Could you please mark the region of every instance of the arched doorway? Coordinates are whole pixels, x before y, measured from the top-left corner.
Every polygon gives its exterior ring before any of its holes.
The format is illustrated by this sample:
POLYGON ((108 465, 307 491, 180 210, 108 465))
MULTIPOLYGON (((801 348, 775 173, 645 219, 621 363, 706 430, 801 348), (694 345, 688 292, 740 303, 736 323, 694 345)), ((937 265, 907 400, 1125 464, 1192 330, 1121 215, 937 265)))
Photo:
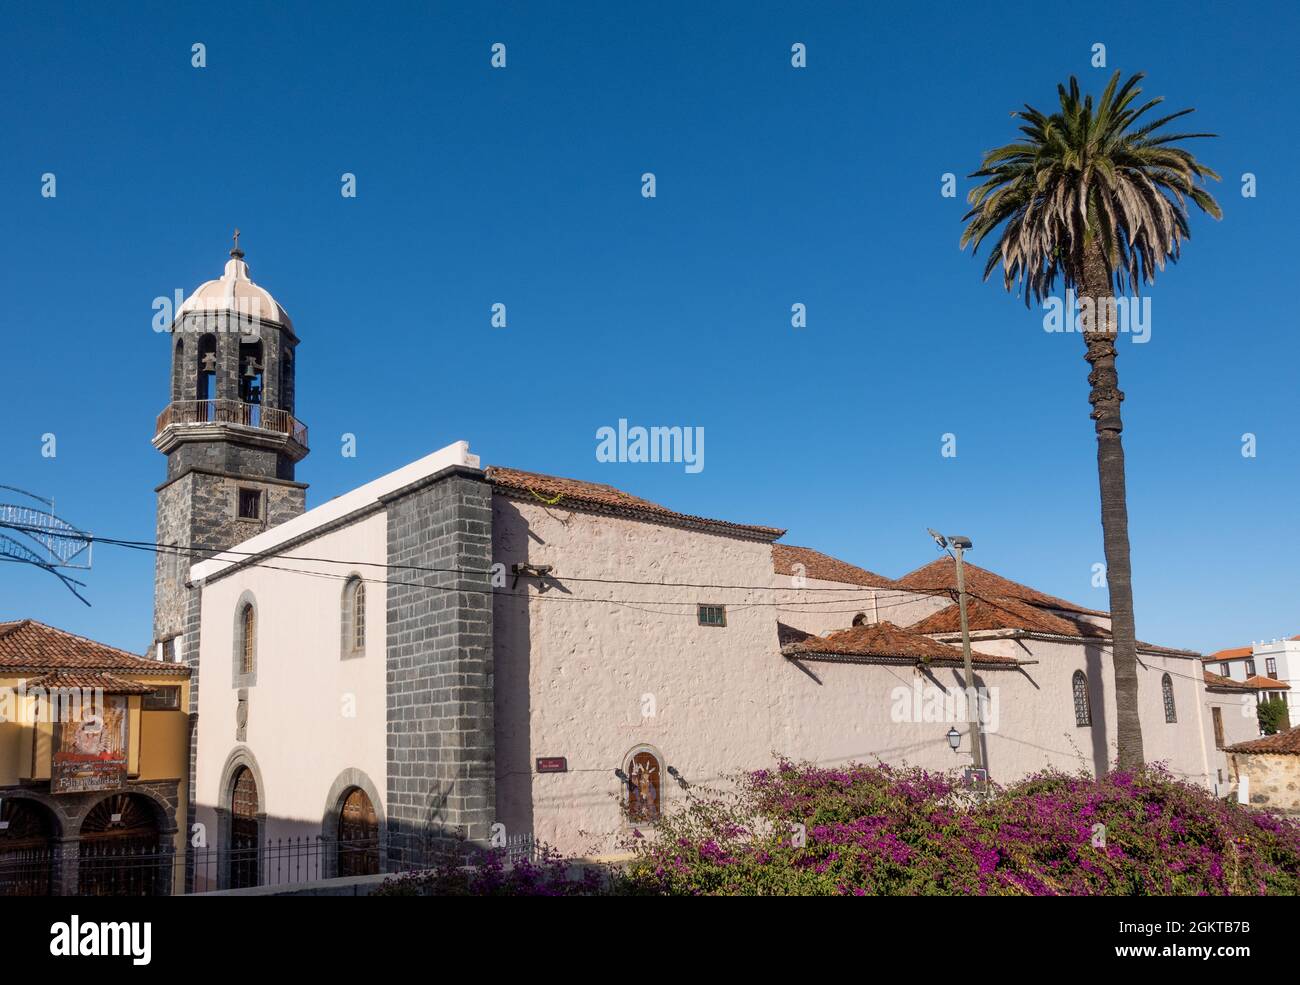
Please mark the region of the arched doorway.
POLYGON ((260 884, 260 846, 258 832, 259 794, 255 777, 248 767, 240 767, 233 777, 231 789, 230 866, 229 888, 253 887, 260 884))
POLYGON ((95 805, 82 822, 79 848, 78 895, 152 896, 158 893, 162 868, 166 860, 161 850, 157 813, 148 799, 138 795, 123 793, 109 796, 95 805))
POLYGON ((375 874, 379 873, 379 824, 376 811, 368 795, 361 788, 353 787, 345 793, 339 813, 337 840, 337 872, 339 876, 354 876, 375 874))
POLYGON ((54 865, 54 821, 49 811, 37 803, 21 798, 6 797, 0 803, 0 880, 0 896, 42 896, 52 894, 54 865))

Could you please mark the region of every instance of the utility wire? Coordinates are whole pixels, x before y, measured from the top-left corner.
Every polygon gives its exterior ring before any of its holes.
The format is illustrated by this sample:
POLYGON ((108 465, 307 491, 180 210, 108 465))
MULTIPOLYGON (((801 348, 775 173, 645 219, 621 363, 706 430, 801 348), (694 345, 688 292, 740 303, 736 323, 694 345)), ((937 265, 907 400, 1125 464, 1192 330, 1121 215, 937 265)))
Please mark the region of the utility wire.
MULTIPOLYGON (((180 556, 194 554, 203 555, 205 560, 234 554, 245 559, 262 558, 345 565, 356 567, 378 567, 393 570, 409 570, 433 573, 470 575, 490 574, 490 569, 445 568, 429 566, 306 556, 292 553, 255 552, 213 548, 99 536, 92 536, 93 541, 114 546, 151 549, 180 556)), ((799 587, 776 585, 733 585, 709 583, 668 582, 583 576, 557 576, 557 580, 581 582, 658 587, 703 588, 720 590, 757 591, 840 592, 859 590, 870 590, 928 595, 951 595, 956 589, 913 589, 900 586, 855 584, 846 583, 844 588, 799 587)), ((35 529, 26 525, 0 522, 0 527, 24 531, 35 529)), ((827 580, 804 574, 809 580, 827 580)), ((237 565, 245 562, 233 560, 228 563, 237 565)))
MULTIPOLYGON (((467 588, 458 586, 432 585, 417 581, 401 581, 356 575, 349 572, 342 573, 326 572, 269 564, 258 561, 248 565, 260 569, 342 581, 358 580, 368 584, 425 589, 429 590, 549 602, 588 602, 618 605, 634 608, 645 606, 683 606, 696 607, 699 603, 694 600, 604 598, 543 593, 534 594, 524 591, 467 588)), ((790 604, 790 600, 774 601, 727 602, 726 605, 735 610, 762 607, 780 607, 790 604)), ((829 604, 857 601, 869 604, 876 600, 871 597, 856 599, 841 599, 825 600, 829 604)), ((906 599, 877 605, 876 608, 888 608, 895 605, 911 604, 914 600, 906 599)), ((689 616, 691 612, 663 612, 652 609, 640 609, 658 614, 689 616)), ((132 549, 150 551, 147 546, 132 549)), ((822 604, 810 601, 802 604, 811 605, 822 604)), ((825 610, 802 610, 811 613, 825 610)), ((845 611, 863 611, 859 608, 845 611)))
MULTIPOLYGON (((237 554, 248 560, 231 563, 288 573, 345 580, 357 578, 369 584, 390 585, 544 601, 592 602, 633 607, 652 605, 697 606, 696 600, 626 599, 540 594, 534 595, 527 592, 486 590, 357 576, 351 573, 338 574, 266 564, 266 559, 341 565, 349 568, 370 567, 435 574, 490 575, 491 569, 448 568, 305 556, 283 553, 216 550, 185 545, 96 536, 92 539, 108 545, 179 557, 195 552, 211 556, 237 554)), ((895 592, 924 597, 957 597, 954 588, 929 589, 845 584, 845 588, 824 588, 771 585, 731 585, 712 583, 666 582, 574 576, 556 577, 554 581, 666 588, 685 588, 736 591, 772 591, 788 593, 837 593, 838 597, 819 601, 788 598, 773 602, 727 602, 734 608, 773 607, 792 614, 835 614, 861 611, 859 607, 840 609, 790 608, 794 606, 816 606, 852 603, 870 604, 873 612, 914 604, 915 598, 882 598, 874 592, 895 592), (855 590, 873 591, 873 595, 844 599, 844 594, 855 590)), ((0 527, 26 532, 40 528, 0 521, 0 527)), ((998 600, 967 589, 968 597, 996 605, 998 600)), ((1113 647, 1113 638, 1095 638, 1096 646, 1113 647)), ((1178 673, 1176 675, 1195 681, 1195 676, 1178 673)))

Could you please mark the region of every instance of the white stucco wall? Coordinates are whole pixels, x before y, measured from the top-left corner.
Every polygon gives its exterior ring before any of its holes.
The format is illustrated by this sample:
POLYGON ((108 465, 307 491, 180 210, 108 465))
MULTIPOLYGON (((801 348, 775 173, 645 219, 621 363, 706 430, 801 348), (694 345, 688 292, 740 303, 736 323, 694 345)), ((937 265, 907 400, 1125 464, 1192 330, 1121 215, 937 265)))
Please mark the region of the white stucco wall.
POLYGON ((1258 673, 1286 683, 1290 686, 1282 695, 1288 706, 1292 724, 1300 724, 1300 640, 1284 639, 1258 642, 1252 647, 1258 673), (1268 673, 1268 662, 1271 658, 1274 662, 1276 671, 1273 675, 1268 673))
MULTIPOLYGON (((769 545, 630 520, 576 512, 497 497, 494 502, 495 557, 509 566, 516 561, 553 565, 559 586, 529 600, 497 598, 494 613, 499 814, 508 831, 530 831, 567 852, 609 852, 627 832, 618 813, 623 786, 613 773, 637 745, 650 745, 691 784, 712 786, 725 774, 770 765, 777 754, 829 763, 853 759, 945 769, 970 765, 968 740, 957 755, 947 746, 948 721, 895 721, 896 687, 960 686, 960 671, 942 667, 927 678, 911 667, 786 660, 779 652, 776 622, 821 634, 848 627, 858 610, 905 626, 946 605, 946 600, 811 580, 806 588, 837 588, 836 592, 794 592, 789 576, 772 573, 769 545), (602 584, 578 578, 771 586, 782 591, 747 591, 602 584), (695 605, 726 603, 727 627, 698 626, 695 605), (534 774, 535 757, 567 757, 567 774, 534 774), (872 608, 873 594, 892 608, 872 608)), ((976 646, 986 652, 1039 661, 1023 671, 979 670, 977 678, 997 693, 999 722, 986 738, 987 762, 996 781, 1007 782, 1044 767, 1096 770, 1115 759, 1115 709, 1109 658, 1100 647, 1042 641, 982 640, 976 646), (1092 688, 1093 726, 1075 727, 1071 683, 1075 669, 1086 671, 1092 688)), ((1167 761, 1175 774, 1203 783, 1207 773, 1195 659, 1145 655, 1139 691, 1148 759, 1167 761), (1167 669, 1173 676, 1179 722, 1166 724, 1159 679, 1167 669)), ((666 779, 663 792, 668 805, 683 795, 666 779)))
MULTIPOLYGON (((988 653, 1037 662, 1024 670, 1036 686, 1031 693, 1010 692, 1004 715, 1006 733, 999 741, 991 740, 991 768, 1003 783, 1019 772, 1022 763, 1033 769, 1049 764, 1065 770, 1090 769, 1097 772, 1116 759, 1118 750, 1113 665, 1110 647, 1095 642, 992 638, 994 633, 972 633, 973 647, 988 653), (1093 726, 1084 729, 1075 725, 1072 681, 1076 669, 1087 675, 1093 726), (999 768, 999 757, 1011 766, 1010 777, 999 768)), ((1193 657, 1139 652, 1138 677, 1139 710, 1146 762, 1164 762, 1175 776, 1203 785, 1211 774, 1203 741, 1203 716, 1200 660, 1193 657), (1173 689, 1177 722, 1166 722, 1161 680, 1169 672, 1173 689)))
MULTIPOLYGON (((553 565, 559 586, 526 600, 497 596, 494 608, 498 785, 498 811, 508 831, 533 831, 538 838, 567 851, 607 851, 618 834, 620 784, 613 774, 634 746, 648 743, 693 783, 770 758, 775 702, 772 654, 777 652, 776 620, 769 593, 579 582, 578 577, 711 584, 774 585, 770 545, 515 501, 497 495, 494 500, 494 557, 508 568, 516 561, 553 565), (726 627, 698 626, 696 604, 726 604, 726 627), (566 756, 569 773, 535 775, 532 762, 539 756, 566 756)), ((676 796, 672 783, 664 783, 666 802, 676 796)))
MULTIPOLYGON (((365 656, 341 659, 341 601, 346 575, 384 579, 384 567, 348 569, 337 564, 301 560, 305 555, 387 563, 386 517, 382 510, 358 522, 313 539, 262 566, 246 568, 206 584, 202 590, 197 778, 198 820, 208 826, 212 847, 217 829, 212 808, 222 801, 221 774, 231 752, 242 745, 252 752, 262 775, 261 808, 267 813, 267 839, 319 835, 330 787, 346 768, 363 770, 382 798, 386 791, 386 610, 384 585, 367 583, 365 656), (237 603, 245 591, 253 593, 257 616, 256 684, 250 687, 246 742, 236 742, 237 690, 231 679, 237 603), (282 571, 279 567, 310 571, 326 577, 282 571)), ((385 807, 380 801, 373 806, 382 817, 385 807)))
MULTIPOLYGON (((527 599, 499 593, 494 600, 497 815, 509 834, 528 832, 566 852, 608 852, 627 834, 619 809, 624 787, 614 774, 635 747, 647 745, 694 786, 722 786, 725 774, 771 765, 775 754, 830 763, 853 759, 947 769, 970 763, 968 740, 953 754, 945 738, 950 721, 897 721, 898 688, 960 685, 960 670, 939 667, 928 678, 912 667, 788 660, 780 655, 777 622, 820 635, 848 627, 857 612, 906 626, 948 604, 946 599, 810 579, 801 590, 773 570, 769 543, 514 500, 494 496, 494 560, 508 568, 517 560, 554 568, 546 592, 526 578, 527 599), (697 605, 726 605, 726 627, 699 626, 697 605), (535 758, 565 756, 568 773, 536 774, 535 758), (663 586, 682 583, 755 586, 751 589, 663 586)), ((346 571, 337 564, 301 560, 310 555, 386 563, 386 517, 382 511, 300 545, 287 557, 211 580, 203 587, 197 817, 214 833, 223 770, 233 749, 246 746, 259 766, 268 838, 320 835, 327 795, 343 770, 360 769, 380 793, 375 808, 383 815, 386 789, 386 639, 384 586, 368 585, 366 656, 340 660, 340 602, 346 571), (249 690, 248 739, 237 743, 232 666, 237 603, 246 590, 254 595, 258 612, 257 681, 249 690), (311 570, 324 578, 276 568, 311 570)), ((979 670, 980 683, 996 690, 996 720, 986 737, 987 761, 995 781, 1008 782, 1040 768, 1097 769, 1115 759, 1114 696, 1109 654, 1095 644, 984 638, 976 633, 976 649, 1038 662, 1022 671, 979 670), (1084 669, 1092 688, 1093 727, 1074 725, 1071 677, 1084 669)), ((1177 775, 1203 782, 1215 774, 1202 739, 1209 727, 1194 659, 1144 654, 1139 688, 1147 759, 1166 761, 1177 775), (1159 679, 1166 670, 1173 676, 1179 721, 1166 724, 1159 679)), ((683 794, 667 776, 662 789, 669 806, 683 794)), ((364 576, 382 578, 383 569, 362 569, 364 576)))

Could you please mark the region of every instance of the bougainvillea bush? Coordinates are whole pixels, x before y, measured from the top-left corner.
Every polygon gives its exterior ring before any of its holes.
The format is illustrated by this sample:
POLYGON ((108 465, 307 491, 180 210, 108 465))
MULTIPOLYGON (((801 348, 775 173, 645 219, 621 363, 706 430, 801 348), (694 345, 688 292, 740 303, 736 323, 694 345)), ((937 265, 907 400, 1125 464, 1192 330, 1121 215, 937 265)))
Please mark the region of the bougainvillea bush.
POLYGON ((598 867, 577 865, 548 849, 542 849, 538 860, 526 860, 510 863, 504 850, 466 848, 447 854, 431 868, 390 877, 370 895, 379 896, 577 896, 606 894, 609 884, 609 873, 598 867))
POLYGON ((662 819, 654 836, 638 840, 620 891, 655 895, 880 895, 903 894, 977 895, 1221 895, 1296 894, 1300 889, 1300 823, 1219 801, 1202 789, 1178 781, 1156 766, 1136 772, 1116 771, 1103 778, 1044 772, 975 800, 953 775, 855 764, 831 769, 783 761, 775 768, 742 776, 733 795, 691 796, 684 808, 662 819))

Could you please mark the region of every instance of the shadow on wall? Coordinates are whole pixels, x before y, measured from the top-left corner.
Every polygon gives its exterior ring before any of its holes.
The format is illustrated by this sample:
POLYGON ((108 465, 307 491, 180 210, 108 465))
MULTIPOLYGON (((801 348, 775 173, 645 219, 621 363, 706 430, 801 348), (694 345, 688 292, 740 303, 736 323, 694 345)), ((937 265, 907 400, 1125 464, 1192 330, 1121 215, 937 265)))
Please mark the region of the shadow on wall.
POLYGON ((1099 645, 1085 645, 1085 672, 1087 676, 1089 701, 1092 721, 1090 732, 1094 772, 1097 777, 1104 777, 1108 772, 1110 758, 1107 738, 1108 732, 1106 718, 1104 653, 1099 645))
MULTIPOLYGON (((533 750, 531 746, 530 611, 528 600, 498 593, 493 599, 494 643, 494 690, 498 820, 505 825, 508 832, 530 832, 534 830, 533 801, 533 750)), ((532 531, 516 506, 504 497, 493 497, 494 563, 504 564, 507 591, 513 582, 512 564, 529 562, 529 550, 532 545, 544 546, 544 542, 532 531)))

